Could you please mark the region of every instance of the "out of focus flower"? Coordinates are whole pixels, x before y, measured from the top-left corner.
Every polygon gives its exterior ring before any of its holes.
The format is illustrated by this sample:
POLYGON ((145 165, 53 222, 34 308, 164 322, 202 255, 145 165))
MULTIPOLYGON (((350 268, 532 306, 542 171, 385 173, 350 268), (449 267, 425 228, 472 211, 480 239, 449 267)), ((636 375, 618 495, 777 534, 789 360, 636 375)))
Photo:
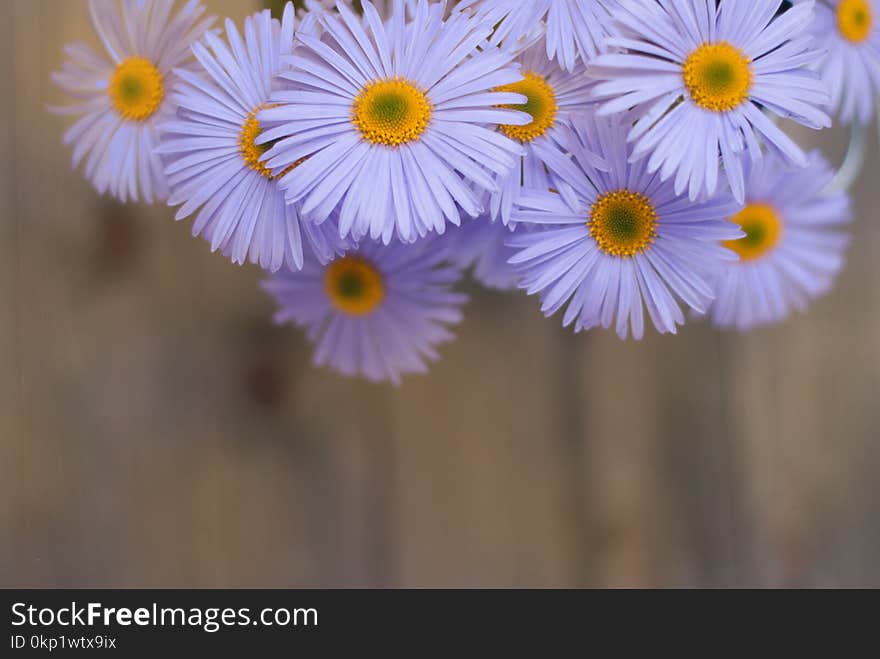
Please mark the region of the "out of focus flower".
POLYGON ((839 230, 851 217, 849 196, 845 193, 822 194, 834 174, 826 160, 817 152, 810 155, 810 165, 804 169, 790 169, 774 156, 747 168, 747 205, 730 220, 746 233, 743 238, 726 243, 727 247, 739 254, 741 261, 720 265, 714 285, 716 297, 710 312, 713 322, 719 326, 745 329, 782 320, 794 309, 804 310, 811 300, 829 291, 844 262, 844 253, 849 239, 839 230))
POLYGON ((287 205, 278 183, 279 177, 297 166, 295 162, 284 171, 271 171, 260 161, 267 148, 255 142, 263 130, 256 116, 261 109, 268 107, 274 77, 282 67, 282 58, 292 52, 294 35, 294 6, 288 2, 281 22, 272 19, 268 9, 245 20, 244 40, 232 21, 226 20, 227 44, 214 34, 205 35, 206 46, 198 42, 193 49, 204 70, 198 73, 179 71, 181 81, 173 98, 179 109, 177 118, 159 126, 163 134, 160 152, 168 155, 166 173, 172 190, 169 205, 182 205, 175 218, 179 220, 198 212, 192 234, 202 236, 238 264, 249 260, 274 272, 284 265, 291 269, 303 267, 305 241, 320 262, 327 262, 342 245, 333 223, 317 226, 302 220, 297 205, 287 205))
POLYGON ((562 324, 574 324, 576 331, 615 324, 620 338, 644 336, 644 306, 658 331, 671 334, 686 321, 679 302, 697 311, 706 311, 713 296, 707 273, 715 270, 719 261, 735 260, 735 254, 719 245, 721 241, 742 237, 742 231, 725 220, 739 207, 726 192, 709 201, 693 202, 675 192, 671 184, 648 172, 644 162, 631 162, 632 152, 626 147, 627 122, 578 116, 570 129, 563 129, 559 144, 535 147, 553 175, 558 193, 544 188, 523 195, 513 216, 515 222, 534 226, 535 230, 515 233, 507 243, 519 251, 511 260, 521 275, 520 285, 530 294, 541 293, 543 313, 550 316, 568 304, 562 324), (611 164, 607 173, 593 167, 596 152, 611 164))
POLYGON ((56 113, 78 116, 77 120, 65 134, 64 143, 73 146, 73 165, 78 166, 85 158, 85 174, 100 194, 108 193, 122 201, 143 199, 148 202, 166 199, 168 188, 161 161, 156 149, 158 142, 157 123, 172 116, 175 108, 170 94, 181 70, 191 70, 191 45, 203 35, 213 22, 212 18, 200 20, 205 8, 196 0, 190 0, 174 13, 174 0, 142 0, 138 2, 110 0, 90 0, 89 5, 93 26, 104 47, 103 55, 82 43, 66 45, 67 60, 60 71, 53 74, 53 81, 78 102, 70 106, 50 108, 56 113))
POLYGON ((454 339, 449 327, 460 322, 466 297, 452 290, 461 277, 460 270, 446 262, 447 253, 441 246, 443 239, 429 239, 410 245, 395 243, 386 247, 371 241, 324 267, 308 259, 302 272, 281 271, 263 285, 281 307, 276 316, 277 323, 291 323, 306 329, 309 339, 315 346, 314 363, 320 366, 328 366, 348 376, 359 375, 373 381, 389 381, 398 384, 403 374, 427 372, 427 363, 438 359, 437 346, 454 339))
POLYGON ((386 25, 371 3, 364 1, 364 19, 338 4, 339 16, 322 14, 323 39, 300 34, 300 44, 290 61, 292 68, 280 75, 290 87, 271 96, 278 106, 260 112, 259 120, 276 124, 259 139, 262 144, 274 142, 264 160, 272 170, 285 172, 280 179, 289 203, 303 202, 303 212, 321 223, 338 209, 341 235, 390 241, 395 235, 409 243, 431 231, 444 232, 447 223, 460 224, 459 208, 474 218, 481 212, 477 190, 494 190, 493 176, 509 173, 522 153, 521 146, 495 130, 498 124, 527 124, 531 116, 498 106, 525 102, 523 95, 493 90, 522 79, 512 55, 499 49, 477 50, 491 32, 492 25, 458 12, 446 21, 423 0, 417 4, 413 20, 407 22, 399 10, 386 25))
POLYGON ((514 290, 517 286, 517 275, 515 269, 508 262, 515 252, 506 243, 513 230, 499 222, 493 222, 486 216, 473 220, 466 220, 461 226, 450 231, 448 235, 450 261, 463 269, 470 270, 474 279, 487 288, 499 290, 514 290))
POLYGON ((612 23, 609 8, 617 0, 464 0, 456 6, 458 10, 472 10, 490 20, 492 24, 498 26, 492 38, 493 43, 500 43, 511 47, 535 34, 535 30, 546 21, 546 54, 549 59, 557 59, 561 67, 572 72, 578 62, 587 63, 602 49, 603 42, 610 32, 612 23))
POLYGON ((806 166, 805 152, 765 114, 765 110, 813 128, 829 127, 831 122, 823 109, 830 100, 825 86, 809 66, 821 57, 807 31, 813 19, 813 2, 803 3, 778 14, 782 0, 697 0, 627 0, 614 12, 625 36, 610 38, 608 43, 627 52, 607 53, 595 59, 590 72, 603 80, 596 88, 596 97, 606 100, 599 113, 611 114, 634 109, 639 119, 627 138, 635 144, 633 158, 646 158, 649 173, 660 172, 663 180, 674 179, 676 194, 687 190, 692 200, 715 193, 719 182, 719 158, 736 199, 743 201, 745 193, 743 165, 746 150, 753 161, 761 157, 761 143, 790 163, 806 166))
POLYGON ((816 15, 812 30, 819 46, 827 52, 818 62, 818 68, 831 93, 832 106, 836 115, 845 123, 856 121, 865 124, 874 116, 877 99, 880 94, 880 12, 880 3, 875 0, 822 0, 816 6, 816 15))

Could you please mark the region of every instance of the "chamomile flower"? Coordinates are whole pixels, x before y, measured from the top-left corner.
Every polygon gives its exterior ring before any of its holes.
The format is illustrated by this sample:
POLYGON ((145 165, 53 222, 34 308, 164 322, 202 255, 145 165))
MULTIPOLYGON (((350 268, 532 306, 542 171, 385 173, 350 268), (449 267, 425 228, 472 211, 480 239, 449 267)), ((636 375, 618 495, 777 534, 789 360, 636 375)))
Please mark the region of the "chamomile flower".
POLYGON ((830 100, 824 84, 808 67, 821 56, 808 32, 813 16, 813 2, 807 2, 778 13, 782 0, 666 0, 621 0, 615 14, 625 36, 609 38, 608 45, 627 50, 596 57, 590 72, 601 80, 595 95, 604 101, 599 113, 610 114, 634 109, 640 119, 627 136, 635 145, 633 158, 646 158, 649 172, 659 172, 663 180, 673 179, 677 194, 687 190, 691 199, 715 193, 719 182, 719 158, 736 199, 744 200, 743 162, 747 150, 753 161, 761 157, 761 143, 793 165, 806 166, 806 154, 765 114, 764 110, 816 129, 830 126, 830 119, 822 108, 830 100))
POLYGON ((834 112, 846 124, 856 121, 866 125, 874 115, 877 99, 880 94, 880 3, 876 0, 824 0, 816 4, 816 16, 812 29, 818 44, 827 53, 821 60, 818 68, 829 88, 834 112))
POLYGON ((585 111, 591 101, 591 86, 593 82, 581 68, 575 73, 570 73, 560 68, 556 62, 546 59, 546 48, 543 37, 522 52, 518 58, 524 80, 501 87, 500 90, 522 94, 527 100, 526 105, 509 105, 510 108, 523 111, 531 117, 532 121, 525 125, 502 125, 499 130, 510 138, 521 143, 525 152, 515 169, 508 174, 497 178, 498 191, 492 194, 490 204, 491 216, 494 221, 500 217, 504 224, 509 224, 514 203, 523 188, 530 189, 548 187, 548 177, 543 163, 536 157, 534 146, 548 139, 558 125, 576 113, 585 111))
POLYGON ((620 338, 644 336, 644 306, 658 331, 672 334, 685 320, 680 303, 698 311, 706 311, 713 295, 707 275, 720 261, 735 259, 735 254, 720 245, 721 241, 742 237, 740 230, 726 220, 738 207, 725 192, 708 201, 694 202, 676 193, 672 184, 649 172, 644 162, 632 163, 625 139, 629 122, 578 116, 571 127, 561 131, 559 144, 536 147, 556 180, 557 193, 544 188, 522 195, 513 220, 536 229, 516 233, 507 242, 519 252, 511 260, 520 274, 520 286, 530 294, 541 293, 543 312, 550 317, 568 303, 562 324, 574 324, 576 331, 615 324, 620 338), (608 173, 593 167, 594 153, 601 153, 610 165, 608 173))
POLYGON ((341 235, 369 236, 387 243, 395 236, 409 243, 433 230, 442 234, 447 223, 460 224, 460 209, 473 218, 481 212, 477 191, 495 189, 494 176, 510 172, 523 148, 494 129, 499 124, 526 124, 532 119, 529 115, 497 106, 525 102, 525 96, 494 89, 522 79, 512 55, 499 49, 478 50, 492 31, 492 25, 458 12, 447 20, 423 0, 417 3, 412 21, 405 21, 402 0, 397 0, 391 20, 384 24, 372 4, 365 0, 363 20, 341 3, 337 7, 339 15, 322 14, 323 39, 300 34, 298 48, 290 59, 291 69, 280 74, 289 86, 271 96, 278 106, 260 112, 259 120, 274 124, 260 139, 260 143, 276 142, 263 160, 272 170, 285 172, 280 179, 289 203, 303 203, 303 212, 321 223, 338 209, 341 235))
POLYGON ((611 32, 612 23, 609 9, 617 0, 465 0, 456 7, 460 10, 470 9, 487 18, 498 27, 492 38, 493 42, 513 46, 535 33, 535 29, 546 21, 546 34, 545 51, 548 59, 558 60, 560 67, 572 72, 578 62, 587 63, 602 49, 603 41, 611 32))
POLYGON ((181 81, 173 97, 179 108, 177 118, 160 125, 163 134, 160 152, 167 155, 166 174, 172 190, 169 205, 182 205, 175 217, 179 220, 197 213, 192 234, 202 236, 238 264, 248 260, 274 272, 283 266, 294 270, 303 267, 303 237, 320 262, 330 259, 341 242, 331 222, 319 227, 302 220, 297 205, 287 205, 278 183, 280 176, 296 167, 294 162, 282 171, 271 171, 260 159, 268 147, 256 143, 262 129, 256 114, 268 106, 274 77, 282 67, 282 58, 292 51, 294 36, 294 13, 292 3, 287 3, 281 23, 271 18, 269 9, 245 19, 244 40, 232 21, 226 20, 227 42, 210 33, 192 49, 205 71, 198 73, 179 71, 181 81))
POLYGON ((64 143, 73 146, 73 164, 75 168, 85 159, 85 174, 99 193, 108 193, 122 201, 143 199, 148 202, 165 199, 169 191, 162 163, 156 149, 158 142, 157 123, 173 115, 175 107, 170 94, 178 76, 176 70, 190 69, 192 57, 190 46, 203 35, 213 22, 212 18, 200 20, 205 8, 196 0, 190 0, 174 13, 175 0, 144 0, 138 1, 90 0, 89 5, 93 26, 106 52, 102 54, 82 43, 66 45, 67 60, 60 71, 53 74, 53 81, 78 102, 68 106, 51 108, 53 112, 79 117, 64 135, 64 143))
POLYGON ((462 309, 467 297, 452 290, 461 277, 460 270, 446 263, 446 252, 441 246, 442 239, 430 238, 411 245, 397 243, 387 246, 370 242, 323 267, 309 259, 301 272, 282 271, 264 284, 264 289, 274 297, 280 307, 275 319, 279 324, 290 323, 306 329, 309 340, 315 345, 314 363, 319 366, 328 366, 348 376, 359 375, 373 381, 390 381, 398 385, 403 374, 427 372, 427 363, 438 359, 437 347, 455 338, 449 328, 462 320, 462 309))
POLYGON ((850 201, 847 193, 822 194, 834 175, 829 165, 819 152, 811 153, 809 166, 804 169, 791 169, 774 156, 747 167, 747 205, 729 220, 745 232, 744 237, 725 244, 740 256, 739 262, 725 263, 718 269, 714 287, 716 297, 709 314, 716 325, 744 329, 781 321, 794 309, 804 310, 810 301, 830 290, 843 264, 848 237, 839 230, 851 217, 850 201))
POLYGON ((513 290, 517 288, 517 273, 508 261, 514 254, 514 250, 506 244, 514 229, 483 216, 477 219, 464 221, 461 226, 450 231, 447 235, 449 243, 449 260, 460 268, 471 271, 471 275, 479 283, 488 288, 504 291, 513 290))

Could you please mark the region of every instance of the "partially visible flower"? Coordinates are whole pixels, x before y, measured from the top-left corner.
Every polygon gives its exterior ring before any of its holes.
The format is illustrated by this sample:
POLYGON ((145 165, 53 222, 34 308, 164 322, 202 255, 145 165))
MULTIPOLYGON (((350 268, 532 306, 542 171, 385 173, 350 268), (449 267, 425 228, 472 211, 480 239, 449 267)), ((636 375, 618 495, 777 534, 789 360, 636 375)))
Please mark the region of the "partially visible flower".
POLYGON ((823 0, 816 4, 816 16, 811 30, 818 44, 827 53, 821 58, 818 68, 830 90, 833 112, 845 123, 859 122, 866 125, 875 114, 877 100, 880 95, 880 2, 876 0, 823 0))
POLYGON ((398 385, 403 374, 427 372, 427 362, 438 360, 437 346, 455 338, 449 328, 462 320, 462 307, 468 298, 452 290, 461 277, 459 269, 447 263, 447 252, 441 245, 443 239, 434 238, 407 245, 397 243, 387 246, 370 242, 323 267, 309 259, 301 272, 282 271, 264 283, 264 289, 274 297, 280 307, 275 317, 278 324, 289 323, 305 328, 309 339, 315 346, 314 363, 319 366, 328 366, 348 376, 359 375, 376 382, 390 381, 398 385))
POLYGON ((599 112, 606 115, 633 110, 639 120, 627 137, 635 146, 633 158, 646 158, 649 173, 659 172, 664 180, 674 180, 676 194, 687 190, 692 200, 713 194, 718 189, 720 163, 736 199, 742 202, 745 193, 743 166, 746 150, 753 162, 761 157, 762 143, 790 163, 805 167, 807 161, 803 150, 770 119, 765 110, 816 129, 832 125, 824 109, 830 99, 825 86, 810 66, 821 57, 807 31, 813 19, 813 2, 790 7, 777 16, 782 0, 666 0, 625 0, 614 13, 625 36, 610 38, 607 44, 627 51, 601 55, 594 60, 590 73, 602 80, 595 89, 597 98, 605 100, 599 112))
POLYGON ((213 22, 213 18, 199 20, 205 9, 197 0, 190 0, 175 14, 173 0, 143 0, 139 2, 108 0, 90 0, 89 5, 93 26, 103 45, 106 54, 100 54, 81 42, 64 47, 68 58, 61 70, 52 75, 53 81, 79 102, 68 106, 50 108, 53 112, 80 117, 64 135, 64 143, 73 146, 73 166, 78 166, 85 158, 85 174, 99 193, 108 193, 122 201, 145 199, 149 203, 167 198, 168 187, 161 160, 156 150, 158 142, 157 123, 173 115, 175 107, 170 95, 180 70, 192 70, 190 46, 203 35, 213 22))
POLYGON ((744 329, 781 321, 794 309, 804 310, 810 301, 830 290, 843 264, 848 237, 840 231, 842 225, 851 219, 850 199, 846 193, 822 194, 834 175, 829 165, 819 152, 813 152, 807 169, 790 169, 774 157, 747 169, 747 206, 729 220, 743 230, 745 237, 727 243, 727 247, 739 254, 741 261, 720 265, 713 285, 717 296, 709 314, 716 325, 744 329))
POLYGON ((297 11, 298 18, 302 20, 309 14, 314 14, 327 11, 330 12, 334 10, 336 2, 336 0, 304 0, 301 7, 297 11))
POLYGON ((339 3, 339 16, 322 14, 323 39, 301 34, 289 71, 280 74, 290 88, 274 93, 271 100, 281 106, 261 111, 259 120, 275 124, 259 140, 274 143, 263 161, 275 171, 286 171, 280 179, 289 203, 303 202, 303 212, 321 223, 338 209, 341 236, 365 236, 388 243, 395 236, 410 243, 432 231, 443 233, 447 223, 460 224, 459 208, 474 218, 481 211, 476 190, 496 187, 492 175, 510 172, 523 149, 493 129, 499 124, 526 124, 530 116, 497 106, 526 101, 520 94, 492 91, 497 87, 522 80, 512 55, 499 49, 477 50, 491 32, 491 25, 458 12, 446 21, 423 0, 419 1, 413 21, 405 21, 400 11, 386 25, 370 2, 364 1, 363 19, 339 3))
POLYGON ((499 222, 493 222, 486 216, 473 220, 466 220, 461 227, 452 229, 448 235, 450 261, 465 270, 470 269, 474 279, 487 288, 506 291, 517 288, 517 272, 508 262, 515 251, 505 244, 512 234, 513 228, 507 227, 499 222))
POLYGON ((549 59, 558 59, 560 67, 572 72, 578 62, 587 63, 601 51, 606 37, 613 32, 610 10, 617 0, 465 0, 457 5, 458 10, 472 10, 490 20, 492 24, 498 26, 492 38, 493 43, 501 43, 509 47, 528 39, 546 20, 546 54, 549 59))
MULTIPOLYGON (((302 8, 297 11, 299 18, 304 19, 310 14, 319 14, 322 12, 333 12, 338 2, 342 2, 349 8, 357 4, 350 0, 304 0, 302 8)), ((390 18, 395 0, 374 0, 373 4, 381 17, 386 20, 390 18)), ((409 8, 414 4, 414 0, 404 0, 404 8, 409 8)))
POLYGON ((706 311, 713 296, 707 273, 715 270, 719 261, 734 260, 737 256, 719 243, 742 236, 738 228, 725 220, 739 207, 726 192, 709 201, 693 202, 675 192, 671 184, 648 172, 644 162, 631 162, 631 152, 626 145, 628 122, 577 116, 571 128, 563 127, 558 144, 535 147, 550 169, 559 193, 544 188, 522 195, 513 221, 533 226, 534 230, 515 233, 507 242, 519 252, 510 260, 520 273, 520 286, 530 294, 540 293, 544 313, 550 317, 568 303, 563 322, 566 327, 573 323, 576 331, 615 324, 618 336, 642 338, 644 329, 643 304, 658 331, 672 334, 685 320, 680 303, 698 311, 706 311), (594 168, 595 154, 601 154, 610 165, 609 173, 594 168))
POLYGON ((498 90, 522 94, 527 100, 526 105, 509 105, 511 109, 521 110, 529 115, 533 121, 525 125, 502 125, 499 130, 510 138, 522 143, 525 152, 515 168, 509 174, 497 177, 498 191, 491 195, 490 205, 491 217, 494 221, 500 217, 504 224, 509 224, 514 204, 522 189, 536 189, 550 186, 545 166, 536 155, 534 146, 547 140, 556 130, 558 125, 568 120, 573 114, 586 111, 591 101, 591 86, 593 82, 582 68, 571 74, 546 57, 545 39, 540 38, 517 57, 524 79, 503 87, 498 90))
POLYGON ((226 21, 227 44, 214 34, 205 35, 205 44, 196 43, 192 49, 205 70, 198 73, 179 71, 181 81, 173 97, 179 109, 177 118, 159 126, 163 134, 160 152, 168 156, 166 171, 171 188, 170 205, 182 205, 175 217, 179 220, 198 212, 193 228, 193 235, 200 235, 238 264, 248 260, 274 272, 283 266, 297 270, 304 265, 303 237, 319 261, 326 263, 342 245, 332 222, 319 227, 302 220, 297 205, 287 205, 278 183, 278 177, 298 166, 294 163, 282 171, 271 171, 260 161, 267 148, 256 143, 263 130, 256 115, 269 104, 274 77, 283 67, 282 58, 293 50, 295 12, 288 2, 281 23, 271 18, 269 9, 245 19, 244 40, 231 20, 226 21))

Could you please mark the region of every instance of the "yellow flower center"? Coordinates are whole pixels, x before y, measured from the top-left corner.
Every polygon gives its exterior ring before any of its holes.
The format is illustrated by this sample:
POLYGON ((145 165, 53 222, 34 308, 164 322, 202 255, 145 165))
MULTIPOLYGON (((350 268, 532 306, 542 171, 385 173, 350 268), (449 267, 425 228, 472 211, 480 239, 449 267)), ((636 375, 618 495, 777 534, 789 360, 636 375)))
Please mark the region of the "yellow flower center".
POLYGON ((425 92, 412 83, 400 77, 395 77, 390 79, 371 82, 361 89, 351 107, 351 121, 358 128, 365 139, 375 144, 396 147, 419 139, 429 124, 433 110, 432 105, 425 92))
POLYGON ((269 105, 261 105, 250 112, 242 126, 238 141, 241 155, 247 166, 270 180, 274 180, 282 177, 294 169, 307 159, 307 157, 301 158, 276 176, 261 160, 262 156, 273 147, 274 142, 269 142, 257 145, 256 140, 263 133, 257 117, 258 112, 273 106, 269 105))
POLYGON ((525 105, 503 105, 499 107, 523 111, 532 116, 532 122, 524 126, 510 125, 502 125, 501 130, 509 137, 525 143, 542 136, 554 126, 558 110, 555 91, 551 85, 541 76, 529 71, 524 73, 524 80, 497 88, 496 91, 518 93, 528 97, 525 105))
POLYGON ((746 235, 740 239, 725 241, 724 246, 737 253, 742 261, 751 261, 756 260, 764 256, 778 244, 782 230, 782 224, 776 211, 771 205, 762 203, 754 203, 749 205, 728 220, 740 226, 746 235))
POLYGON ((873 26, 873 14, 871 4, 866 0, 841 0, 837 8, 837 23, 840 34, 847 40, 853 43, 862 43, 869 37, 873 26))
POLYGON ((141 57, 131 57, 122 61, 116 68, 109 83, 108 94, 117 113, 127 120, 141 122, 152 116, 159 108, 165 96, 164 78, 156 66, 148 59, 141 57))
POLYGON ((373 264, 358 256, 346 256, 332 262, 327 266, 324 280, 325 290, 331 302, 336 309, 348 315, 360 316, 372 313, 385 297, 385 289, 382 275, 373 264))
POLYGON ((714 43, 704 43, 690 54, 684 64, 682 71, 685 84, 694 102, 701 108, 716 112, 725 112, 733 110, 747 100, 753 83, 753 74, 750 60, 744 52, 726 41, 714 43))
POLYGON ((658 215, 650 199, 643 194, 631 192, 625 188, 601 195, 592 206, 590 219, 587 224, 591 235, 596 241, 600 249, 609 255, 625 258, 631 258, 647 250, 657 237, 658 215))

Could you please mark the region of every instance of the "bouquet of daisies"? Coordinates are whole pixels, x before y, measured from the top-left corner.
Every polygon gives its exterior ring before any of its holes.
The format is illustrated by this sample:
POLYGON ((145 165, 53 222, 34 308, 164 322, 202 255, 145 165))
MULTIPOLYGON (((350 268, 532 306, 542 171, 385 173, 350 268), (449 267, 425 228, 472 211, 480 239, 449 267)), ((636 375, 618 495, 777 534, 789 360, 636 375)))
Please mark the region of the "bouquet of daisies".
POLYGON ((280 306, 275 320, 303 327, 315 348, 315 362, 347 374, 396 383, 406 373, 423 372, 461 319, 466 297, 454 290, 467 272, 487 287, 538 295, 543 312, 578 330, 613 328, 621 338, 642 338, 647 324, 670 334, 689 319, 706 317, 719 326, 741 329, 779 321, 830 289, 844 261, 847 238, 841 228, 851 217, 848 189, 861 169, 866 125, 873 119, 880 80, 880 3, 876 0, 390 0, 384 3, 308 0, 299 11, 289 2, 277 18, 268 10, 218 27, 198 0, 89 0, 90 15, 104 52, 79 44, 67 46, 67 62, 53 78, 77 103, 53 110, 77 117, 63 139, 97 191, 125 201, 168 202, 179 219, 192 218, 192 232, 236 263, 252 262, 270 273, 264 287, 280 306), (853 128, 847 160, 836 171, 819 152, 807 153, 784 131, 790 121, 816 130, 831 126, 833 117, 853 128))

